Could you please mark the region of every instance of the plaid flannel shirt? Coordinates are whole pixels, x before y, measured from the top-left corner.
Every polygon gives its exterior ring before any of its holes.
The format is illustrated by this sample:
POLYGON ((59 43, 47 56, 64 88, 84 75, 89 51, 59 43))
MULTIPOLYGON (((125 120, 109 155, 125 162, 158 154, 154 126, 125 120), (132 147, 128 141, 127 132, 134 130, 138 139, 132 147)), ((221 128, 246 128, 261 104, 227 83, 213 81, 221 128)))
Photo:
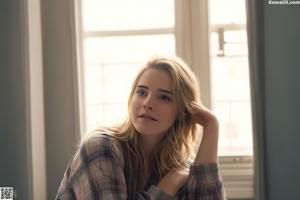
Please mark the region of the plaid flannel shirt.
POLYGON ((64 200, 78 199, 83 200, 101 199, 106 200, 123 200, 127 199, 132 200, 169 200, 173 199, 182 200, 221 200, 225 199, 223 184, 219 172, 217 163, 201 166, 191 166, 187 183, 180 189, 176 196, 169 195, 156 186, 160 181, 155 174, 151 174, 144 187, 144 191, 139 193, 135 191, 138 177, 132 166, 129 156, 124 153, 123 148, 120 141, 107 134, 100 134, 95 136, 83 143, 73 157, 67 168, 55 199, 64 200))

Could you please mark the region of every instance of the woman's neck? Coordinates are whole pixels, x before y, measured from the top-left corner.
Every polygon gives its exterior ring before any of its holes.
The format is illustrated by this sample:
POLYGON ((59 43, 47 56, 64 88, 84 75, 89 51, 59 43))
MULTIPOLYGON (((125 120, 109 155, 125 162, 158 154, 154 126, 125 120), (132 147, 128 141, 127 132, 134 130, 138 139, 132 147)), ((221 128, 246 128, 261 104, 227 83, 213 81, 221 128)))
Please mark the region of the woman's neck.
POLYGON ((141 134, 139 138, 142 150, 146 160, 149 161, 150 157, 151 159, 152 154, 154 151, 157 145, 159 144, 163 137, 163 135, 145 135, 141 134))

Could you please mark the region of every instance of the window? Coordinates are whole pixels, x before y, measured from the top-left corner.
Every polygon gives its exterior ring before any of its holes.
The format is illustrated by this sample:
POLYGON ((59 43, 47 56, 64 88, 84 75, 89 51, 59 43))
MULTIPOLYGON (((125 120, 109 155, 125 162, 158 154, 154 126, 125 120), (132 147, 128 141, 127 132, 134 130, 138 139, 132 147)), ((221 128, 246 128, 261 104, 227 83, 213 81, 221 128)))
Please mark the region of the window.
POLYGON ((81 0, 83 27, 83 35, 82 39, 84 63, 82 72, 85 116, 85 132, 98 124, 105 125, 116 122, 125 117, 122 113, 127 113, 127 99, 132 79, 140 66, 150 57, 157 54, 178 55, 188 62, 199 78, 202 96, 206 98, 204 102, 216 113, 220 121, 220 141, 219 150, 221 170, 224 180, 226 190, 229 198, 253 198, 253 174, 251 113, 247 50, 247 40, 245 26, 246 21, 245 14, 245 0, 211 0, 208 7, 208 0, 196 1, 174 0, 81 0))
POLYGON ((253 153, 252 138, 252 130, 251 111, 248 60, 247 43, 245 4, 245 0, 230 0, 226 1, 216 0, 210 0, 210 7, 211 57, 211 95, 212 109, 217 115, 220 120, 220 134, 224 137, 220 137, 219 148, 220 162, 222 163, 221 168, 227 192, 234 198, 244 197, 249 198, 253 197, 253 166, 252 157, 253 153), (223 14, 225 13, 232 13, 229 15, 223 14))
POLYGON ((210 5, 211 37, 211 51, 212 61, 211 65, 212 89, 212 108, 218 115, 222 123, 220 131, 227 136, 220 142, 220 155, 252 155, 252 137, 251 116, 250 93, 248 68, 247 41, 245 10, 245 1, 237 0, 224 1, 216 0, 212 0, 210 5), (224 13, 233 13, 229 15, 221 15, 224 13))
POLYGON ((174 22, 174 2, 171 0, 162 1, 156 0, 95 0, 82 0, 83 14, 83 24, 84 36, 83 40, 84 52, 84 85, 86 129, 90 129, 99 124, 105 125, 117 122, 125 116, 120 113, 126 113, 127 109, 127 100, 132 79, 140 66, 150 57, 156 54, 175 55, 174 22), (157 7, 158 3, 161 6, 157 7))

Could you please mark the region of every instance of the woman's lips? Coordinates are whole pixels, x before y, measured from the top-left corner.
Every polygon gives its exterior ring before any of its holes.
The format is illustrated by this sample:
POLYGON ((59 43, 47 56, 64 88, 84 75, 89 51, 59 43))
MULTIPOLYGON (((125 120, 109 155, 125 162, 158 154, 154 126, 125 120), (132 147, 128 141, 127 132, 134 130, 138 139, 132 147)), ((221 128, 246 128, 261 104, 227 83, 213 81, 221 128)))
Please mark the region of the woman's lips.
POLYGON ((149 119, 155 121, 157 121, 157 119, 152 116, 148 114, 145 113, 138 116, 140 118, 149 119))

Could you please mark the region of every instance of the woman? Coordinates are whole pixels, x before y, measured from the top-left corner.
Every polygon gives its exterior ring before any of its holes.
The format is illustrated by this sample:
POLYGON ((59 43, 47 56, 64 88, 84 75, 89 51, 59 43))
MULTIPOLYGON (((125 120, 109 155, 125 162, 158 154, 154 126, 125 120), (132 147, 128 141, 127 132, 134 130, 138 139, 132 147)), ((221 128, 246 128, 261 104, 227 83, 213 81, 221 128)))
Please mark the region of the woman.
POLYGON ((225 199, 223 184, 219 172, 217 162, 218 130, 218 121, 212 112, 201 105, 197 83, 194 75, 186 64, 178 58, 157 57, 150 60, 141 70, 133 83, 128 103, 129 116, 120 126, 98 129, 87 135, 79 147, 68 167, 59 189, 56 199, 102 199, 106 200, 125 199, 133 200, 154 199, 210 199, 214 200, 225 199), (200 146, 198 141, 200 135, 198 125, 202 128, 202 136, 200 146))

